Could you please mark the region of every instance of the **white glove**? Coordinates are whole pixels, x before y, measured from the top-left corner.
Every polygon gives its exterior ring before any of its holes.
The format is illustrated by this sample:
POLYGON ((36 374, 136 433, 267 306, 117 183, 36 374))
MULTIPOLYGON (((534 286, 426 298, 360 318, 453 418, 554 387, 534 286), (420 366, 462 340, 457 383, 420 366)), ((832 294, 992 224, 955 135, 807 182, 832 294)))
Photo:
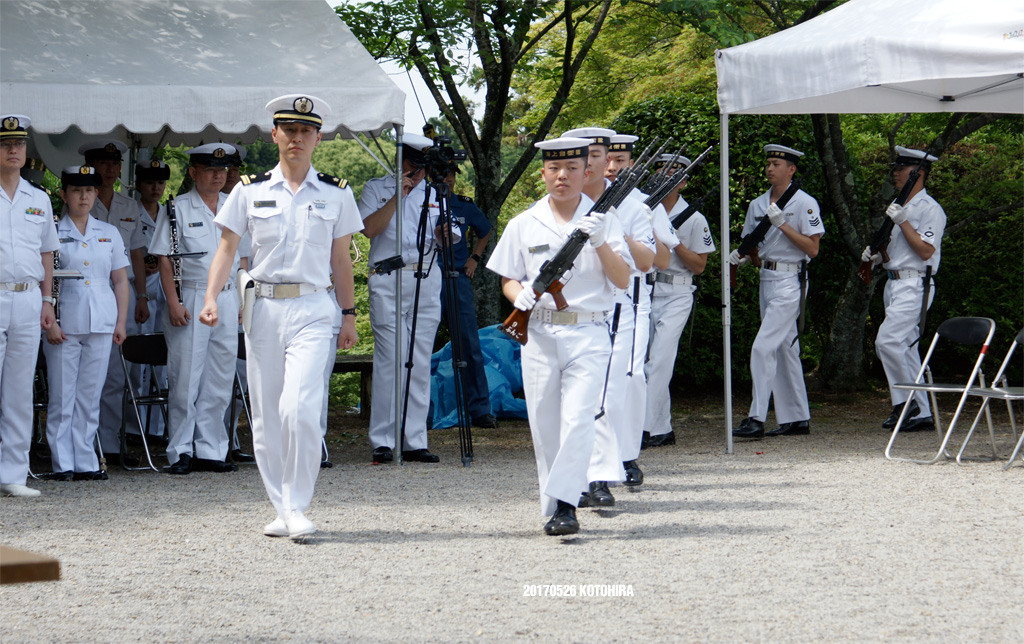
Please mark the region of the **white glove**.
POLYGON ((662 217, 654 216, 652 219, 652 226, 653 232, 657 241, 667 246, 670 250, 675 248, 680 242, 676 233, 667 217, 662 217))
POLYGON ((905 212, 905 208, 893 202, 887 209, 886 212, 887 216, 891 219, 896 226, 898 226, 907 221, 908 217, 905 212))
POLYGON ((785 223, 785 217, 783 212, 775 203, 771 203, 767 209, 767 215, 770 220, 772 225, 779 228, 785 223))
POLYGON ((870 246, 864 247, 861 257, 861 262, 871 262, 872 266, 876 266, 882 262, 880 253, 871 254, 870 246))
POLYGON ((605 243, 605 238, 607 226, 606 215, 605 213, 594 212, 588 216, 583 217, 578 225, 578 229, 588 235, 591 245, 596 248, 605 243))
POLYGON ((513 304, 516 309, 527 311, 531 310, 536 304, 537 298, 532 286, 532 282, 523 282, 524 289, 517 295, 513 304))
POLYGON ((733 265, 741 266, 751 261, 749 256, 740 256, 738 249, 733 251, 728 258, 728 262, 733 265))

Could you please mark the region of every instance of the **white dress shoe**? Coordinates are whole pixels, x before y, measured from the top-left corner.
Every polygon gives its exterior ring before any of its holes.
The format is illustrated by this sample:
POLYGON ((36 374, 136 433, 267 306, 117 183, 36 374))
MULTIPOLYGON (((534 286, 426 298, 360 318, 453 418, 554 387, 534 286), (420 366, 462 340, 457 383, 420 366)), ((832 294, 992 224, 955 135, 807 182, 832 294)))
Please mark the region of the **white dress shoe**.
POLYGON ((316 528, 314 523, 304 516, 303 512, 296 510, 287 513, 284 521, 287 527, 288 536, 292 539, 298 539, 312 534, 316 532, 316 528))
POLYGON ((272 522, 268 524, 264 527, 264 535, 271 537, 284 537, 289 536, 289 531, 284 519, 279 517, 272 522))
POLYGON ((41 495, 40 491, 28 487, 24 485, 12 484, 2 484, 0 487, 0 492, 3 496, 20 497, 37 497, 41 495))

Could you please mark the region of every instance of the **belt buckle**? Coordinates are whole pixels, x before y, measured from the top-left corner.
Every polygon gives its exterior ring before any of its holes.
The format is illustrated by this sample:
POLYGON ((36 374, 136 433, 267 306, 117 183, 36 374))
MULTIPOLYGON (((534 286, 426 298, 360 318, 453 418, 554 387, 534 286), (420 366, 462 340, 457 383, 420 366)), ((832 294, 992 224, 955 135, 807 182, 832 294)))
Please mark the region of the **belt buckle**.
POLYGON ((557 325, 569 325, 576 324, 578 320, 578 316, 576 312, 566 311, 559 311, 551 311, 551 316, 550 323, 557 325))
POLYGON ((21 292, 28 291, 30 287, 30 283, 15 283, 13 291, 16 292, 21 292))
POLYGON ((272 298, 277 299, 289 299, 297 297, 300 295, 300 285, 296 283, 289 283, 287 284, 274 284, 272 298))

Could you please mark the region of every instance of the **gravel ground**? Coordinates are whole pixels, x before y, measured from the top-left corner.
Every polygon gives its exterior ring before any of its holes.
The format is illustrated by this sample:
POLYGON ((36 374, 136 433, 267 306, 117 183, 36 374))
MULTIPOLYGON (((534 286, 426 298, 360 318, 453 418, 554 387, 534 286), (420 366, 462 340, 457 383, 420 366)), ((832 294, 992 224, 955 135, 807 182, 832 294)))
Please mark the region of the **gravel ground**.
MULTIPOLYGON (((889 435, 876 426, 888 409, 883 395, 814 401, 812 435, 737 443, 734 455, 724 455, 721 405, 714 400, 688 401, 676 413, 677 446, 645 450, 640 460, 648 481, 634 494, 617 487, 615 508, 579 511, 581 534, 568 540, 543 535, 532 449, 525 423, 503 422, 501 429, 474 432, 476 459, 470 469, 459 465, 457 435, 451 429, 431 432, 431 448, 443 457, 439 465, 372 466, 358 418, 337 416, 329 436, 335 468, 322 471, 310 513, 320 532, 302 544, 262 536, 262 526, 274 517, 254 466, 224 475, 204 473, 181 477, 114 470, 108 482, 80 483, 36 482, 41 499, 0 499, 0 542, 60 559, 61 581, 0 587, 0 642, 432 642, 437 641, 714 642, 1019 642, 1024 640, 1024 466, 1001 472, 1002 462, 923 466, 888 462, 881 455, 889 435)), ((995 417, 1003 460, 1011 444, 1005 411, 995 417)), ((907 449, 932 447, 934 435, 907 435, 907 449)))

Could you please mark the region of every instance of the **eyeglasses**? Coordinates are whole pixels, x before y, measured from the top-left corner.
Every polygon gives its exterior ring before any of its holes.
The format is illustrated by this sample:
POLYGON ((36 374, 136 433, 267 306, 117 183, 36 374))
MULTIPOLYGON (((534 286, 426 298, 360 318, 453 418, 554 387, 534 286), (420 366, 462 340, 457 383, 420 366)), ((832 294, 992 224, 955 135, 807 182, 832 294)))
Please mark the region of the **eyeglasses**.
POLYGON ((27 140, 22 138, 18 138, 20 139, 7 140, 0 142, 0 146, 7 148, 22 148, 27 146, 27 140))

